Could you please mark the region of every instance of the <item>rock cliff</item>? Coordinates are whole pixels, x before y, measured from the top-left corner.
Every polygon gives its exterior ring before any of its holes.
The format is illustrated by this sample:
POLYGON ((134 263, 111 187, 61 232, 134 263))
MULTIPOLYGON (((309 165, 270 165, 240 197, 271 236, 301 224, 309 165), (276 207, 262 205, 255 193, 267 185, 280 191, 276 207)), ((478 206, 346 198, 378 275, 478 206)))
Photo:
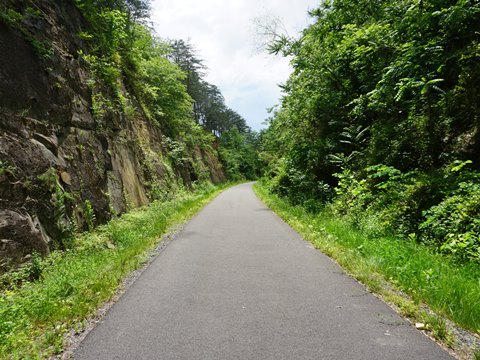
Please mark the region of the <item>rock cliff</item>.
POLYGON ((160 126, 150 123, 134 99, 125 92, 133 112, 105 111, 99 116, 92 111, 92 90, 88 83, 91 77, 88 67, 78 54, 86 46, 78 35, 88 25, 72 1, 52 1, 42 0, 33 2, 5 2, 0 19, 0 272, 28 259, 33 252, 47 254, 51 249, 66 247, 72 233, 106 222, 114 214, 119 214, 131 208, 145 205, 153 199, 165 199, 179 188, 188 187, 196 180, 221 181, 225 178, 214 148, 188 147, 164 135, 160 126), (188 155, 179 159, 169 155, 173 143, 188 155))

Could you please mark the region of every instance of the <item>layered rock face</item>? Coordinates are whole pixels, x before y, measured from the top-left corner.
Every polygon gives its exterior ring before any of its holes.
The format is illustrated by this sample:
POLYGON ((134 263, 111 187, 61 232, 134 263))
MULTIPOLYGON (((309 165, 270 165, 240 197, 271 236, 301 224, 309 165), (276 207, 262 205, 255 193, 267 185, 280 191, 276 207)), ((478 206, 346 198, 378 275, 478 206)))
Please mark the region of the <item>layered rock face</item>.
POLYGON ((198 148, 189 150, 189 161, 175 162, 168 158, 168 145, 160 128, 150 123, 136 105, 134 99, 130 99, 134 112, 127 115, 118 111, 107 111, 100 116, 92 116, 92 89, 87 85, 92 76, 78 54, 84 45, 76 35, 87 26, 72 1, 35 1, 35 15, 29 16, 30 9, 11 2, 23 16, 19 26, 13 26, 0 17, 0 273, 25 260, 34 252, 45 255, 53 248, 62 248, 72 233, 108 221, 112 215, 124 212, 130 208, 146 205, 150 200, 166 198, 180 186, 188 187, 199 178, 218 182, 225 178, 214 151, 208 151, 198 148))

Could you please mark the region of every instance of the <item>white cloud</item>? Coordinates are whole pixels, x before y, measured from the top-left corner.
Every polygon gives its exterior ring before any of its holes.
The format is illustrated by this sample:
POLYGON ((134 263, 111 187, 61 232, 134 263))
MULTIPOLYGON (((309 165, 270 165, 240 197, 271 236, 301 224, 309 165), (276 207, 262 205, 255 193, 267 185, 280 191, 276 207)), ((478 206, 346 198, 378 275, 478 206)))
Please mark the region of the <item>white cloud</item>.
POLYGON ((196 49, 208 68, 207 80, 219 87, 225 97, 227 105, 246 118, 248 124, 257 131, 267 116, 266 109, 274 105, 280 97, 280 90, 277 85, 287 79, 290 71, 287 59, 270 55, 259 54, 255 52, 255 43, 252 28, 252 19, 268 14, 281 18, 289 35, 295 35, 308 24, 307 10, 313 8, 318 4, 318 0, 280 0, 264 0, 259 7, 258 0, 232 0, 228 1, 214 0, 152 0, 152 20, 158 35, 164 38, 189 40, 196 49))

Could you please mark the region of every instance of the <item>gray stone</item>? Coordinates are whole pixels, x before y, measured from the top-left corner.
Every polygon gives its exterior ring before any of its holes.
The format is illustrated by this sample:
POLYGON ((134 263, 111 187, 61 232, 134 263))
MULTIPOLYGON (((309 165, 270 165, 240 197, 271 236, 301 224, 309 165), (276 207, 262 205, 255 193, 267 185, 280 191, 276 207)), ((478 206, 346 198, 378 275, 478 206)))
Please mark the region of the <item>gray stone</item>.
MULTIPOLYGON (((0 210, 0 258, 4 259, 8 258, 12 261, 18 263, 22 262, 26 256, 34 252, 44 255, 48 253, 48 244, 50 240, 43 230, 42 226, 36 217, 34 219, 28 214, 22 214, 18 212, 10 210, 0 210)), ((0 273, 3 272, 2 266, 7 264, 0 263, 0 273)))
POLYGON ((55 167, 65 168, 66 166, 65 160, 62 158, 57 156, 42 143, 34 139, 30 139, 31 143, 35 144, 42 154, 44 158, 48 160, 51 166, 57 166, 55 167))

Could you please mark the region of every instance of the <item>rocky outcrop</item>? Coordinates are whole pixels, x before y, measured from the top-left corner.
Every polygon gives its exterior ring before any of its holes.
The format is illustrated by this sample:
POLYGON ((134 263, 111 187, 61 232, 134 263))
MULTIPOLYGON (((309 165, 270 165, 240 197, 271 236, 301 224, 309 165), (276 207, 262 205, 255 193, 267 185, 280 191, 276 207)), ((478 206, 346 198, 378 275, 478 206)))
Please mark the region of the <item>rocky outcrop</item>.
POLYGON ((0 16, 0 273, 15 264, 27 260, 31 253, 47 254, 52 248, 64 247, 72 232, 86 229, 92 224, 104 223, 114 214, 119 214, 131 208, 145 205, 151 200, 165 198, 179 186, 190 186, 191 182, 200 178, 208 178, 215 182, 224 180, 223 172, 214 152, 203 149, 190 149, 189 162, 177 163, 169 157, 168 148, 161 128, 150 123, 131 99, 131 105, 138 110, 128 116, 120 112, 107 111, 100 116, 94 116, 92 110, 92 89, 87 85, 91 75, 77 52, 85 45, 76 36, 85 26, 85 22, 71 1, 35 1, 35 16, 31 16, 21 2, 10 2, 23 17, 19 25, 13 26, 0 16))
POLYGON ((28 258, 33 251, 44 255, 48 253, 50 244, 50 239, 44 230, 36 216, 33 218, 28 214, 20 214, 17 212, 9 210, 0 210, 0 254, 2 261, 2 267, 8 268, 15 264, 23 261, 28 258))

